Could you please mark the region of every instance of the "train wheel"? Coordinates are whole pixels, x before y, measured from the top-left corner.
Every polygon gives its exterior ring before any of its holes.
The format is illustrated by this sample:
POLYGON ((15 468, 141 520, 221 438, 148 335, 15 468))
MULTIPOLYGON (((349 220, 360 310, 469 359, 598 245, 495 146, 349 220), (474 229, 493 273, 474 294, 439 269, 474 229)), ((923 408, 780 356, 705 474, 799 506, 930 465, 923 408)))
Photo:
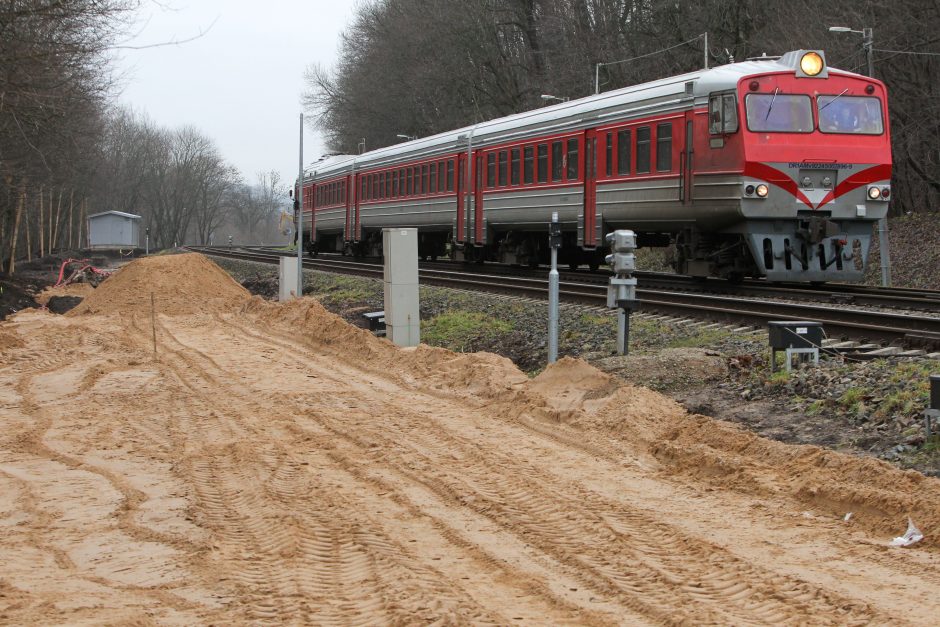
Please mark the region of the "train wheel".
POLYGON ((576 262, 568 262, 568 269, 571 271, 576 271, 579 266, 580 265, 576 262))
POLYGON ((591 272, 597 272, 599 268, 599 263, 596 261, 593 261, 589 262, 588 266, 591 272))

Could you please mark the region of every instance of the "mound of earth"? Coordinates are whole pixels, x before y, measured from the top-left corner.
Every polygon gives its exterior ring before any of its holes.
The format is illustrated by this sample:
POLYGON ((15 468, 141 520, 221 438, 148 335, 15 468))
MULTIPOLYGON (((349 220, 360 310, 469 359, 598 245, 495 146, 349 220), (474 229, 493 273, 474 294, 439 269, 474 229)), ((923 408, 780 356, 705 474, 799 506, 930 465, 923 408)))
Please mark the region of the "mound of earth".
MULTIPOLYGON (((902 471, 882 461, 862 458, 814 446, 786 444, 762 437, 731 423, 689 413, 672 400, 650 389, 615 383, 609 375, 580 360, 565 358, 550 366, 537 377, 524 385, 505 406, 515 418, 567 423, 588 433, 598 432, 650 454, 663 473, 693 478, 717 489, 730 489, 759 496, 786 494, 811 510, 839 520, 851 512, 854 523, 882 536, 899 535, 899 522, 911 517, 923 529, 936 529, 940 523, 940 482, 913 471, 902 471)), ((925 538, 927 544, 936 545, 936 538, 925 538)))
POLYGON ((648 385, 660 389, 697 384, 726 378, 728 371, 727 364, 722 356, 713 351, 697 348, 675 348, 663 350, 653 355, 638 355, 616 356, 600 359, 595 362, 599 368, 624 380, 639 385, 648 385))
POLYGON ((23 346, 22 340, 11 330, 5 330, 0 327, 0 351, 2 351, 23 346))
POLYGON ((199 313, 231 311, 244 305, 251 297, 249 293, 213 262, 197 252, 185 254, 149 257, 138 259, 125 266, 115 273, 84 299, 80 305, 67 315, 100 314, 149 314, 151 310, 151 294, 157 314, 180 315, 199 313))
POLYGON ((343 318, 325 309, 321 303, 312 298, 296 299, 283 303, 271 302, 255 295, 245 308, 245 312, 267 328, 285 337, 297 338, 299 333, 307 344, 319 352, 333 354, 337 358, 378 372, 395 374, 405 383, 483 398, 491 398, 528 379, 509 359, 490 353, 455 353, 448 350, 421 345, 414 349, 401 349, 387 340, 346 322, 343 318))
POLYGON ((95 288, 91 285, 87 283, 75 283, 71 284, 58 286, 51 286, 46 288, 36 296, 35 301, 41 305, 48 306, 50 299, 57 297, 74 297, 83 299, 93 293, 95 288))

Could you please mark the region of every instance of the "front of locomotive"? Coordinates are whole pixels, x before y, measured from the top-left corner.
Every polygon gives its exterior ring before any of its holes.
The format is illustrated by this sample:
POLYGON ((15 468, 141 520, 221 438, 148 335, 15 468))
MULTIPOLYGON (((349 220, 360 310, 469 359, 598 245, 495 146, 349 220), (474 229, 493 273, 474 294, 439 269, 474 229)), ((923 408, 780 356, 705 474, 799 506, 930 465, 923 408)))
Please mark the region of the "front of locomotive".
POLYGON ((736 86, 742 118, 744 161, 741 210, 745 220, 745 239, 761 274, 774 281, 862 281, 876 221, 886 216, 891 192, 891 153, 885 85, 878 80, 826 67, 822 51, 795 51, 782 56, 774 71, 743 76, 736 86))

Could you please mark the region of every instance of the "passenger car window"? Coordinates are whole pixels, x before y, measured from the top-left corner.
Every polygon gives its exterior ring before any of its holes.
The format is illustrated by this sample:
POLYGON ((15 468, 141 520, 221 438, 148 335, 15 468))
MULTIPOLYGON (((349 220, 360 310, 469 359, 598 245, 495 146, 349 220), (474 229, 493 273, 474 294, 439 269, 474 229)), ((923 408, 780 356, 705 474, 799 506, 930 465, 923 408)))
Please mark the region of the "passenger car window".
POLYGON ((632 139, 630 130, 622 130, 617 133, 617 173, 620 175, 629 175, 631 171, 631 143, 632 139))
POLYGON ((579 173, 579 161, 578 157, 579 153, 578 138, 570 138, 567 142, 567 180, 572 181, 578 179, 579 173))
POLYGON ((533 183, 534 175, 534 150, 533 146, 525 146, 523 153, 523 180, 524 184, 529 184, 533 183))
POLYGON ((656 155, 657 171, 663 172, 672 170, 672 123, 662 123, 657 126, 657 146, 656 155))
POLYGON ((539 144, 537 148, 538 161, 537 174, 537 181, 540 183, 545 183, 548 179, 548 148, 547 144, 539 144))
POLYGON ((646 173, 650 172, 651 149, 651 130, 649 126, 636 128, 636 169, 637 173, 646 173))
POLYGON ((552 181, 561 181, 564 173, 564 147, 562 141, 559 140, 552 143, 552 181))

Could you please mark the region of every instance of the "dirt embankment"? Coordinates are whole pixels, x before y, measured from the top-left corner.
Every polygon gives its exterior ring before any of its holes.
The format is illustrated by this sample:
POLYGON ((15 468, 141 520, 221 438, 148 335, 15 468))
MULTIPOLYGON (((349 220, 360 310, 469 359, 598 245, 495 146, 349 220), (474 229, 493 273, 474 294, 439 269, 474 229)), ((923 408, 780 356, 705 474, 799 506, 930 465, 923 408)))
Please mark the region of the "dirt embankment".
POLYGON ((782 445, 694 414, 653 391, 620 384, 580 360, 564 359, 530 381, 506 359, 489 354, 459 355, 438 349, 403 350, 350 326, 309 299, 281 305, 253 298, 201 256, 184 255, 135 261, 106 282, 69 316, 25 311, 0 326, 0 622, 16 623, 319 624, 427 623, 640 624, 691 623, 933 624, 940 560, 936 537, 940 481, 821 449, 782 445), (909 549, 888 548, 888 540, 904 531, 910 514, 928 537, 909 549), (150 292, 159 306, 151 318, 150 292))

